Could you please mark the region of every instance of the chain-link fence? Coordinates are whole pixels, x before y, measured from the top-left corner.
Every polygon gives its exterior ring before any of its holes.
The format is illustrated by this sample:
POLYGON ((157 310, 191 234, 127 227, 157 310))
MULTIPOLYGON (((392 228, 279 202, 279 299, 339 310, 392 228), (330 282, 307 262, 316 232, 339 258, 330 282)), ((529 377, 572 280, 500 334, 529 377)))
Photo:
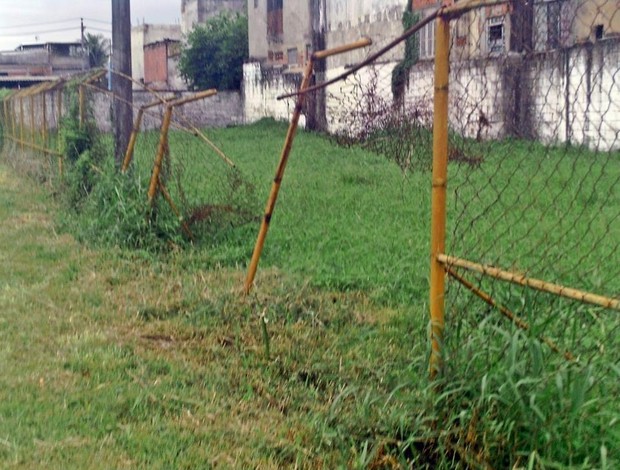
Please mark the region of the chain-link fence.
MULTIPOLYGON (((222 228, 246 223, 257 218, 253 187, 236 167, 234 161, 223 153, 205 133, 204 128, 213 112, 207 101, 217 96, 216 90, 201 93, 175 92, 157 92, 141 88, 133 91, 134 126, 129 145, 124 156, 122 171, 106 190, 113 200, 116 194, 119 201, 100 199, 97 204, 121 207, 127 203, 131 203, 133 216, 140 215, 142 222, 138 223, 126 214, 116 213, 116 227, 134 223, 140 226, 137 232, 162 230, 162 223, 190 240, 197 240, 222 228), (132 186, 120 190, 119 185, 132 186)), ((114 159, 113 139, 114 101, 106 71, 100 70, 69 80, 59 80, 12 92, 3 99, 4 156, 9 163, 53 186, 58 193, 71 193, 70 204, 82 207, 95 189, 95 183, 109 173, 119 173, 109 168, 114 159)), ((132 227, 124 227, 131 233, 132 227)))
MULTIPOLYGON (((611 397, 617 396, 620 335, 620 198, 620 46, 617 7, 613 2, 462 2, 442 8, 410 8, 411 29, 400 38, 405 59, 397 63, 387 55, 394 43, 379 35, 370 52, 358 52, 357 60, 328 61, 325 96, 328 123, 339 143, 365 147, 392 160, 414 182, 432 166, 431 255, 430 293, 432 350, 431 375, 441 377, 446 391, 441 400, 457 400, 463 408, 456 427, 462 430, 449 438, 470 448, 484 464, 487 447, 478 431, 492 425, 499 412, 515 427, 557 429, 574 423, 569 455, 596 444, 585 453, 598 451, 594 427, 612 425, 616 411, 611 397), (587 413, 593 426, 577 427, 579 413, 587 413)), ((530 433, 531 448, 550 448, 553 437, 530 433)), ((520 430, 506 427, 506 443, 520 430)))

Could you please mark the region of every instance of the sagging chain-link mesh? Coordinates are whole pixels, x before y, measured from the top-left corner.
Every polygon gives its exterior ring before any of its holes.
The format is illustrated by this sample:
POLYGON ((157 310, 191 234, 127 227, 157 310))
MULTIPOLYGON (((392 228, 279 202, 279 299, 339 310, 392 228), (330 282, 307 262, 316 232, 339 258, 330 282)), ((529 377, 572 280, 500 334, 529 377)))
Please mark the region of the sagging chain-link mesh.
MULTIPOLYGON (((63 174, 96 144, 101 154, 114 158, 114 132, 113 95, 107 88, 107 78, 101 70, 69 80, 60 80, 7 93, 2 102, 2 121, 4 148, 4 159, 20 170, 52 185, 56 191, 64 191, 63 174)), ((223 153, 208 137, 203 124, 210 111, 207 98, 174 107, 169 130, 163 139, 164 157, 163 169, 152 203, 156 210, 152 215, 163 212, 179 221, 179 230, 196 241, 210 233, 255 220, 258 212, 253 187, 236 167, 233 159, 223 153)), ((133 95, 135 144, 126 177, 135 180, 144 196, 144 213, 151 211, 146 197, 162 136, 162 124, 167 102, 192 97, 192 93, 169 93, 140 90, 133 95)), ((101 174, 103 161, 92 160, 86 163, 86 171, 101 174)), ((93 188, 84 188, 86 193, 93 188)))

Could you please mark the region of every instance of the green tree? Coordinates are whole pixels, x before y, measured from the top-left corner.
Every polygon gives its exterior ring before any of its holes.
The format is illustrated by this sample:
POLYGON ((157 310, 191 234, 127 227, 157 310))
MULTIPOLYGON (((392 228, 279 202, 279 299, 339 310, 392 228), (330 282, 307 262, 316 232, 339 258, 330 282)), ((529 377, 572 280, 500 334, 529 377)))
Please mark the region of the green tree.
POLYGON ((109 48, 107 39, 105 39, 103 35, 97 35, 86 33, 85 44, 88 52, 89 66, 92 68, 102 67, 105 65, 108 58, 108 52, 109 48))
POLYGON ((214 88, 222 90, 240 90, 242 79, 242 67, 244 62, 248 57, 248 30, 247 17, 238 14, 232 15, 223 13, 218 16, 208 20, 206 24, 197 27, 188 34, 186 42, 182 48, 179 66, 180 73, 192 90, 214 88))

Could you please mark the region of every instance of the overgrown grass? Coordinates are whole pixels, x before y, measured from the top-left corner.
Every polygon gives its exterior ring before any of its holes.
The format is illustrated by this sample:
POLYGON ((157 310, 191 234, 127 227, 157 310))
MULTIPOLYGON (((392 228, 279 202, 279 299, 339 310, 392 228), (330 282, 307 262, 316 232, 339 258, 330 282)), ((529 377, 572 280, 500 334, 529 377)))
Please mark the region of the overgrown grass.
MULTIPOLYGON (((451 287, 445 377, 433 387, 427 379, 427 282, 430 182, 426 173, 403 174, 397 166, 361 149, 340 149, 320 136, 302 132, 296 140, 252 296, 243 299, 240 288, 259 222, 208 233, 193 249, 158 252, 113 247, 126 234, 122 222, 145 219, 142 205, 135 203, 128 218, 118 208, 119 195, 104 192, 105 187, 123 187, 120 178, 104 182, 81 223, 100 231, 106 218, 114 222, 104 248, 80 246, 69 235, 57 235, 52 219, 56 208, 28 183, 3 168, 0 187, 0 237, 11 253, 3 252, 0 299, 1 380, 0 395, 0 457, 7 467, 180 468, 228 467, 377 468, 565 468, 618 467, 619 417, 618 322, 607 312, 543 299, 528 318, 533 329, 526 335, 496 313, 451 287), (548 334, 576 354, 588 352, 574 365, 540 343, 539 334, 548 334), (262 315, 268 319, 269 355, 263 334, 262 315)), ((263 122, 254 126, 209 131, 209 135, 237 164, 241 173, 255 188, 257 200, 266 200, 285 130, 282 124, 263 122)), ((481 169, 452 164, 450 176, 456 187, 480 187, 526 169, 503 158, 506 149, 495 143, 486 147, 481 169)), ((560 187, 548 187, 538 204, 561 212, 571 199, 562 199, 560 187)), ((193 144, 182 134, 172 134, 171 160, 190 154, 193 144)), ((565 163, 548 166, 554 171, 570 173, 587 154, 569 155, 565 163)), ((141 178, 154 149, 142 147, 132 178, 141 178)), ((491 287, 502 301, 528 303, 530 294, 515 290, 509 299, 494 283, 491 287)), ((598 181, 613 183, 619 170, 612 166, 601 172, 596 163, 588 171, 602 174, 598 181)), ((610 239, 599 248, 613 261, 616 226, 609 226, 610 239)), ((618 213, 617 191, 608 186, 606 212, 618 213)), ((515 183, 526 190, 541 171, 528 173, 515 183)), ((483 225, 475 235, 492 246, 491 226, 483 225)), ((489 220, 500 219, 506 208, 490 204, 489 220)), ((482 205, 483 191, 458 196, 482 205)), ((552 159, 532 154, 538 169, 552 159)), ((493 228, 521 230, 512 220, 493 228)), ((471 246, 467 237, 453 247, 471 246)), ((576 198, 582 208, 592 200, 576 198)), ((222 194, 218 188, 204 203, 222 194)), ((103 179, 114 173, 103 167, 103 179)))

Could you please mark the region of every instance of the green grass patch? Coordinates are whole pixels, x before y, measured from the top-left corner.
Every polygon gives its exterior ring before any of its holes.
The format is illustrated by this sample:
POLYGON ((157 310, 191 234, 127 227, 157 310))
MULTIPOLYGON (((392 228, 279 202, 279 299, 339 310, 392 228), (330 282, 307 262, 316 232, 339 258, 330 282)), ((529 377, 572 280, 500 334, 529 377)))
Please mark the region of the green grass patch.
MULTIPOLYGON (((151 232, 141 202, 153 152, 154 134, 143 136, 129 181, 103 165, 88 198, 65 227, 96 243, 83 245, 53 223, 59 202, 3 166, 0 170, 0 241, 11 248, 0 253, 0 461, 8 468, 211 468, 320 468, 616 468, 619 410, 618 323, 612 313, 485 281, 480 284, 532 325, 526 334, 449 282, 444 378, 433 387, 427 379, 427 290, 430 179, 427 173, 404 174, 396 164, 359 148, 342 149, 320 136, 301 131, 294 145, 252 296, 239 295, 258 227, 257 219, 238 225, 228 218, 215 229, 204 229, 193 247, 179 235, 178 222, 157 203, 174 236, 151 232), (542 333, 578 356, 581 362, 572 365, 541 343, 542 333), (126 243, 127 233, 142 233, 142 243, 126 243), (144 224, 137 232, 122 225, 134 221, 144 224)), ((455 162, 450 167, 451 192, 457 202, 449 209, 450 249, 478 260, 521 269, 514 261, 532 263, 534 273, 614 293, 619 285, 612 274, 617 258, 618 171, 613 154, 602 157, 577 149, 551 149, 520 142, 476 144, 462 141, 472 155, 485 155, 473 165, 455 162), (548 248, 552 266, 536 265, 536 249, 545 239, 553 246, 576 247, 567 259, 563 250, 548 248), (558 225, 556 214, 584 213, 591 207, 599 208, 572 231, 566 218, 558 225), (575 272, 575 262, 587 267, 590 254, 612 268, 575 272), (591 179, 597 183, 567 192, 566 181, 591 179), (583 248, 583 238, 600 231, 608 237, 583 248), (525 212, 536 222, 521 225, 525 212)), ((244 185, 238 196, 230 193, 230 172, 186 134, 171 134, 170 192, 187 209, 231 202, 258 212, 266 199, 286 129, 282 124, 266 121, 253 126, 208 131, 210 137, 236 164, 244 185), (218 177, 212 187, 196 176, 207 168, 218 177), (183 195, 174 175, 190 175, 183 195)))

